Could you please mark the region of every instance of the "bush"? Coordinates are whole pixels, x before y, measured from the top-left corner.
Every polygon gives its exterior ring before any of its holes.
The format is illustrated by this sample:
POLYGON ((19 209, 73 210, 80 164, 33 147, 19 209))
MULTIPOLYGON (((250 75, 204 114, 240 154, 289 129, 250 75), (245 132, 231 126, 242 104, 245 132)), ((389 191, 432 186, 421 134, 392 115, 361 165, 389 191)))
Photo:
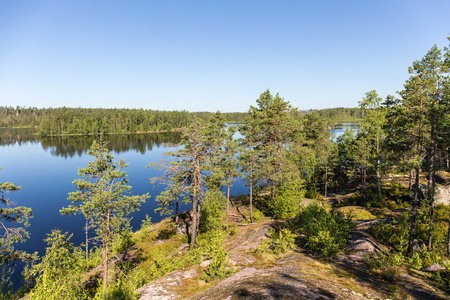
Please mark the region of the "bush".
POLYGON ((233 269, 229 267, 229 260, 227 252, 221 247, 215 254, 212 260, 205 270, 202 277, 208 282, 218 279, 223 279, 229 276, 233 273, 233 269))
POLYGON ((287 186, 279 186, 274 200, 273 207, 273 215, 275 219, 284 219, 292 217, 298 214, 301 201, 301 194, 296 184, 294 184, 287 186))
POLYGON ((220 190, 209 190, 206 195, 204 202, 201 208, 200 227, 200 232, 206 232, 210 231, 219 230, 223 228, 222 219, 224 216, 223 210, 226 206, 226 198, 220 190))
POLYGON ((435 207, 435 220, 447 221, 449 220, 450 206, 448 206, 444 204, 437 204, 435 207))
POLYGON ((305 192, 305 198, 312 199, 317 199, 320 193, 319 189, 314 185, 309 185, 311 186, 308 186, 305 192))
POLYGON ((411 266, 419 270, 427 266, 434 265, 432 264, 439 263, 443 264, 442 258, 439 253, 436 249, 428 250, 428 248, 424 246, 419 250, 421 251, 414 252, 413 256, 409 259, 409 264, 410 262, 411 266))
POLYGON ((111 248, 113 256, 114 255, 122 252, 129 248, 135 244, 135 240, 133 238, 133 234, 132 229, 130 225, 129 219, 120 230, 114 237, 113 242, 111 248))
MULTIPOLYGON (((252 210, 253 220, 254 222, 258 222, 262 220, 264 218, 264 214, 254 206, 253 206, 252 210)), ((245 212, 245 216, 248 217, 249 223, 250 221, 250 212, 245 212)))
POLYGON ((409 220, 408 212, 406 212, 399 218, 393 220, 390 224, 382 221, 378 222, 372 229, 372 234, 381 242, 388 245, 394 247, 398 251, 404 253, 408 247, 409 229, 408 219, 409 220))
POLYGON ((324 207, 320 206, 316 201, 311 204, 303 208, 298 215, 296 222, 299 232, 306 236, 306 246, 312 250, 325 256, 333 256, 337 254, 339 250, 343 248, 348 237, 354 226, 351 213, 346 216, 342 213, 335 210, 327 211, 324 207))
POLYGON ((255 197, 254 205, 253 208, 255 208, 256 207, 258 211, 259 211, 265 216, 273 216, 273 205, 270 200, 270 195, 267 195, 263 196, 259 196, 255 197))
POLYGON ((270 238, 263 241, 258 249, 258 252, 263 253, 274 252, 272 253, 276 254, 284 253, 295 246, 295 239, 294 235, 290 229, 286 228, 281 228, 277 230, 271 227, 270 232, 270 238))
POLYGON ((389 266, 391 267, 386 267, 381 269, 380 274, 383 279, 389 282, 394 283, 399 281, 400 277, 400 275, 399 268, 395 266, 389 266))
POLYGON ((209 282, 217 279, 221 279, 225 278, 229 276, 233 273, 233 269, 229 267, 229 258, 227 253, 222 245, 225 238, 224 232, 219 230, 215 230, 206 233, 198 238, 197 248, 194 251, 198 256, 203 257, 208 257, 212 258, 211 262, 205 270, 202 276, 205 281, 209 282))

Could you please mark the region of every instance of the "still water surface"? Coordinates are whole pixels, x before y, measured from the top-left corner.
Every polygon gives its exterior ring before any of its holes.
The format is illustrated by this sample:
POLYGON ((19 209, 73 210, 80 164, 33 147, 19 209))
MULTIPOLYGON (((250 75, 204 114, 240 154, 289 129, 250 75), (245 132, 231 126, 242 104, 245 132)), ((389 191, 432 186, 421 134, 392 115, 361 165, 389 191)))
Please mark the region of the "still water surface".
MULTIPOLYGON (((62 207, 66 207, 71 203, 67 198, 69 192, 75 191, 72 181, 78 177, 77 173, 79 168, 85 167, 93 158, 85 154, 96 137, 63 137, 41 138, 33 134, 35 129, 0 129, 0 182, 11 182, 22 187, 19 191, 5 195, 18 206, 32 207, 34 217, 29 228, 30 238, 24 243, 15 247, 32 253, 38 251, 40 255, 44 254, 46 244, 42 241, 51 230, 56 228, 73 234, 72 242, 77 246, 84 241, 84 233, 82 229, 86 222, 82 215, 70 216, 63 216, 58 212, 62 207)), ((139 211, 132 214, 133 219, 131 223, 134 229, 138 229, 146 214, 152 217, 152 222, 159 222, 163 217, 153 211, 157 206, 156 197, 163 190, 163 186, 154 186, 150 184, 149 179, 163 174, 155 168, 145 168, 149 163, 161 161, 164 152, 175 150, 175 146, 181 141, 181 133, 161 133, 159 134, 115 135, 105 136, 104 140, 108 140, 108 147, 112 152, 116 161, 122 158, 130 165, 126 170, 133 195, 140 195, 148 192, 151 196, 141 207, 139 211)), ((242 181, 233 182, 232 195, 249 193, 247 188, 242 181)), ((347 128, 357 128, 357 123, 345 123, 330 131, 336 136, 343 134, 347 128)), ((182 204, 181 211, 189 209, 189 205, 182 204)))
MULTIPOLYGON (((68 206, 71 202, 67 198, 69 192, 75 191, 72 181, 78 177, 77 172, 80 167, 85 167, 93 158, 86 153, 95 137, 39 138, 31 134, 30 130, 18 129, 0 129, 0 182, 12 182, 23 189, 5 195, 18 206, 32 207, 34 217, 28 230, 31 236, 26 242, 15 247, 30 252, 38 251, 40 255, 44 254, 46 244, 42 241, 51 230, 57 228, 65 232, 73 233, 72 241, 76 246, 84 241, 84 233, 82 229, 85 224, 83 215, 69 216, 64 216, 59 213, 60 208, 68 206)), ((154 186, 150 184, 149 179, 162 174, 155 168, 145 168, 149 163, 161 161, 165 151, 173 151, 182 138, 180 133, 121 135, 105 136, 104 140, 109 140, 108 147, 117 161, 122 157, 129 166, 126 170, 133 195, 148 193, 152 196, 141 206, 140 211, 132 214, 133 219, 131 223, 134 229, 138 229, 146 214, 152 217, 152 222, 157 222, 163 218, 153 210, 157 207, 156 197, 165 186, 154 186)), ((236 181, 231 194, 246 193, 247 189, 241 182, 236 181)), ((188 209, 190 205, 181 205, 181 211, 188 209)))

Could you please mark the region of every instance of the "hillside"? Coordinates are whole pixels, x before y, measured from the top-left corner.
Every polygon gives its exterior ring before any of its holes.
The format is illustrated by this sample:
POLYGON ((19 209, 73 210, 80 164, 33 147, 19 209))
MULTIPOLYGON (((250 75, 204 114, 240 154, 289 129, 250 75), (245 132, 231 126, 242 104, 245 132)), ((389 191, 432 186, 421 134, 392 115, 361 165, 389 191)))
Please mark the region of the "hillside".
MULTIPOLYGON (((275 254, 274 251, 261 251, 261 245, 271 239, 270 228, 279 228, 285 222, 263 219, 255 224, 246 224, 243 218, 246 214, 246 207, 236 205, 233 210, 232 224, 236 225, 232 235, 227 235, 223 244, 229 258, 228 268, 235 273, 222 280, 217 279, 208 283, 203 275, 212 257, 202 257, 200 264, 193 264, 168 273, 154 280, 135 291, 140 294, 139 299, 448 299, 450 294, 437 284, 429 279, 430 274, 416 270, 412 271, 400 266, 397 273, 391 279, 388 274, 377 272, 368 266, 365 255, 376 254, 389 248, 378 242, 370 233, 370 229, 379 219, 355 220, 355 228, 342 253, 333 258, 326 258, 315 254, 303 247, 301 237, 296 237, 295 247, 283 253, 275 254)), ((180 244, 167 256, 188 254, 188 244, 180 244)), ((150 233, 163 232, 170 222, 167 220, 154 225, 150 233)), ((170 239, 152 241, 153 246, 169 245, 179 238, 175 236, 170 239)), ((134 251, 139 254, 140 250, 138 244, 134 251)), ((356 208, 363 212, 364 208, 356 208)))

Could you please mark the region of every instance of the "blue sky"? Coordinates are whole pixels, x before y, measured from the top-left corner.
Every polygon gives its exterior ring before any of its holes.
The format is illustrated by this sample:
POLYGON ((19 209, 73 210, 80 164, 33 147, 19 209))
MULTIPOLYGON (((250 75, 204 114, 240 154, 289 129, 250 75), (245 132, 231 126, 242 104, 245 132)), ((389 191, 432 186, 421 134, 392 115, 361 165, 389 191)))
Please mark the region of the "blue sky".
POLYGON ((203 1, 197 0, 123 1, 105 0, 1 0, 0 5, 0 105, 48 107, 117 107, 171 110, 208 111, 247 111, 264 90, 269 89, 300 109, 316 109, 334 107, 356 107, 366 91, 376 89, 382 97, 400 90, 409 76, 407 70, 414 60, 419 60, 435 43, 441 48, 449 45, 447 38, 450 34, 450 1, 313 1, 215 0, 203 1))

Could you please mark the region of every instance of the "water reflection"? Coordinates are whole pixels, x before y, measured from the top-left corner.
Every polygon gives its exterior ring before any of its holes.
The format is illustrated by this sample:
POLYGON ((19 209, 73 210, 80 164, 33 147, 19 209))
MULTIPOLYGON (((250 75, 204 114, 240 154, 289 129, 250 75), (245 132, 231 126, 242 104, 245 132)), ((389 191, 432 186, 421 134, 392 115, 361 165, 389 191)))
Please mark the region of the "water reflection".
POLYGON ((39 137, 36 129, 32 128, 24 128, 14 129, 4 128, 0 128, 0 145, 12 145, 16 144, 21 145, 24 143, 39 143, 39 137))
MULTIPOLYGON (((147 151, 151 151, 155 146, 158 148, 165 144, 178 144, 181 140, 181 133, 175 133, 171 132, 169 133, 141 134, 127 135, 112 135, 104 136, 103 139, 108 142, 107 147, 108 149, 117 153, 127 152, 133 150, 144 155, 147 151)), ((93 136, 73 136, 69 137, 46 137, 41 139, 42 148, 50 151, 52 155, 59 156, 66 158, 76 155, 80 157, 90 148, 94 140, 98 140, 99 137, 93 136)))
MULTIPOLYGON (((10 145, 28 143, 40 143, 43 149, 50 152, 52 155, 67 158, 71 158, 76 155, 80 157, 85 154, 92 144, 94 140, 98 140, 99 136, 77 136, 55 137, 39 137, 35 129, 0 129, 0 145, 10 145)), ((128 152, 134 150, 139 153, 144 154, 148 151, 150 151, 155 147, 159 148, 165 144, 175 145, 180 143, 182 134, 178 132, 169 132, 165 133, 139 134, 127 135, 123 134, 119 135, 104 135, 102 139, 108 142, 107 147, 110 150, 119 153, 128 152)))

